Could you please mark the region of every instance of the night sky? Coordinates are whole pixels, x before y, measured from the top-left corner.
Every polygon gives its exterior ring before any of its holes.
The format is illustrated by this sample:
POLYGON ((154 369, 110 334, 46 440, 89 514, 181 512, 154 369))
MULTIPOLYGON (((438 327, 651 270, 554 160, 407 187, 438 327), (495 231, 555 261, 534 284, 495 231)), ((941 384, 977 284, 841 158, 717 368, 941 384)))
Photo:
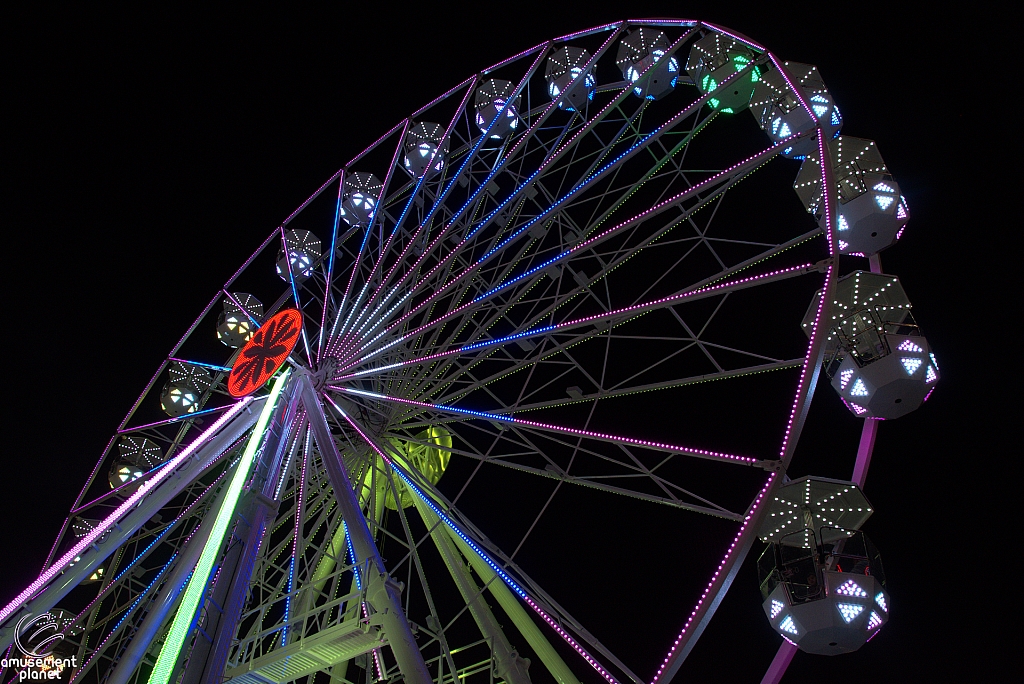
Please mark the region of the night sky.
MULTIPOLYGON (((691 4, 638 2, 627 11, 546 3, 535 9, 479 3, 443 12, 424 4, 418 16, 402 16, 395 5, 363 4, 358 11, 283 13, 255 7, 233 14, 159 13, 148 7, 101 14, 81 6, 57 14, 11 17, 8 28, 22 37, 6 58, 3 217, 8 254, 5 264, 9 390, 1 543, 9 558, 0 587, 5 602, 36 576, 67 511, 117 425, 163 358, 221 285, 272 229, 341 166, 399 120, 475 72, 546 39, 629 16, 674 16, 715 21, 762 42, 783 58, 816 64, 843 113, 845 134, 875 139, 910 206, 911 222, 899 244, 882 255, 885 272, 899 275, 942 368, 942 380, 929 404, 907 417, 882 425, 865 491, 878 512, 865 527, 883 554, 894 606, 891 620, 879 636, 855 654, 829 659, 798 654, 785 681, 946 681, 998 670, 992 644, 1012 646, 1010 635, 997 636, 990 618, 1003 574, 989 564, 1013 555, 1009 497, 999 496, 1006 461, 1019 455, 1019 445, 997 445, 1005 389, 989 392, 991 353, 975 351, 994 326, 985 324, 983 285, 1000 286, 982 273, 980 235, 1002 225, 989 208, 973 209, 963 188, 985 192, 976 170, 983 166, 960 136, 979 121, 965 99, 968 62, 941 46, 951 36, 914 17, 877 4, 850 17, 819 3, 796 22, 790 6, 772 5, 752 13, 719 3, 713 11, 691 4)), ((732 591, 677 681, 757 681, 780 642, 762 615, 752 563, 758 544, 732 591)), ((807 439, 853 464, 857 431, 829 388, 820 383, 807 439), (849 419, 840 429, 829 426, 831 416, 849 419)), ((664 651, 676 631, 656 632, 632 616, 629 582, 672 583, 672 576, 642 577, 642 558, 634 576, 617 580, 608 605, 647 648, 664 651)), ((600 591, 609 584, 600 568, 579 568, 581 590, 600 591)), ((685 553, 668 536, 647 552, 684 563, 685 553)), ((981 130, 977 135, 992 153, 1003 147, 1002 137, 981 130)), ((1011 340, 1000 325, 999 346, 1009 355, 1011 340)), ((1020 115, 1005 103, 999 121, 1020 115)), ((796 476, 815 469, 795 462, 796 476)))

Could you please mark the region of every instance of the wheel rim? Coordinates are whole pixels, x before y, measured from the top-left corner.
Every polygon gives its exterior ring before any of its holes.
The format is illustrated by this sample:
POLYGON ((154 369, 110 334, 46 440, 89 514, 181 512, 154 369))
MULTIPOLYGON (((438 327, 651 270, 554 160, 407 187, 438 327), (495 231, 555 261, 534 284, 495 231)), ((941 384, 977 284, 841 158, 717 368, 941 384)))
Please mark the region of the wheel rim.
MULTIPOLYGON (((627 85, 599 95, 585 117, 569 113, 530 90, 540 78, 546 53, 535 50, 500 68, 518 68, 523 131, 494 145, 466 112, 477 82, 471 79, 432 106, 458 110, 444 129, 446 164, 424 180, 400 176, 408 120, 354 162, 369 163, 375 154, 391 157, 369 229, 321 219, 341 200, 347 172, 341 172, 318 193, 269 238, 203 313, 204 320, 257 269, 295 247, 294 232, 319 226, 328 253, 306 262, 285 258, 286 291, 267 310, 269 315, 291 300, 304 310, 306 325, 296 364, 313 371, 323 410, 345 451, 350 473, 371 473, 386 455, 413 482, 417 474, 395 449, 427 446, 422 431, 443 429, 451 436, 452 465, 435 494, 421 481, 424 493, 466 534, 503 537, 489 550, 569 633, 576 643, 623 679, 634 666, 601 648, 605 635, 588 636, 587 603, 559 608, 530 578, 536 571, 511 563, 534 544, 548 548, 551 537, 540 536, 552 495, 570 485, 741 522, 749 517, 779 459, 792 454, 786 421, 806 408, 811 380, 800 374, 817 351, 799 338, 787 341, 792 353, 738 346, 743 330, 725 330, 717 341, 705 337, 742 296, 744 312, 785 300, 777 315, 797 322, 814 291, 833 282, 826 234, 810 218, 789 232, 767 225, 771 239, 728 230, 729 200, 762 177, 752 172, 782 152, 761 142, 748 153, 723 152, 733 163, 712 164, 719 149, 697 145, 726 115, 709 112, 707 96, 638 102, 627 85), (672 413, 649 401, 665 404, 724 379, 740 383, 772 377, 788 373, 788 385, 753 403, 773 404, 778 438, 759 449, 747 449, 738 433, 721 442, 699 434, 701 401, 685 405, 694 422, 694 443, 673 439, 672 413), (482 508, 500 487, 480 466, 531 477, 553 490, 527 505, 539 510, 517 534, 477 529, 464 509, 482 508), (726 505, 686 486, 687 480, 715 468, 745 493, 726 505), (636 416, 655 413, 660 430, 630 432, 636 416), (476 200, 457 202, 457 191, 476 200), (463 190, 455 174, 470 178, 463 190), (658 350, 681 346, 675 355, 658 350)), ((301 524, 337 530, 327 491, 306 491, 324 477, 315 473, 318 451, 302 429, 295 429, 279 487, 301 524)), ((150 435, 171 455, 193 436, 198 422, 224 413, 215 387, 194 413, 146 427, 125 420, 126 434, 150 435)), ((288 565, 306 565, 306 583, 314 583, 322 547, 303 557, 306 534, 293 532, 263 552, 269 559, 293 542, 288 565)), ((400 545, 399 528, 413 547, 423 541, 397 508, 390 522, 368 516, 379 535, 400 545)), ((174 518, 203 508, 218 474, 196 481, 174 518)), ((607 58, 622 26, 594 34, 596 58, 607 58)), ((698 36, 676 22, 669 52, 685 48, 698 36)), ((79 518, 108 508, 133 490, 127 488, 81 510, 79 518)), ((418 571, 414 554, 388 568, 393 575, 418 571)), ((234 359, 210 367, 217 384, 234 359)), ((171 356, 195 366, 195 357, 178 346, 171 356)), ((173 528, 180 545, 196 521, 173 528)))

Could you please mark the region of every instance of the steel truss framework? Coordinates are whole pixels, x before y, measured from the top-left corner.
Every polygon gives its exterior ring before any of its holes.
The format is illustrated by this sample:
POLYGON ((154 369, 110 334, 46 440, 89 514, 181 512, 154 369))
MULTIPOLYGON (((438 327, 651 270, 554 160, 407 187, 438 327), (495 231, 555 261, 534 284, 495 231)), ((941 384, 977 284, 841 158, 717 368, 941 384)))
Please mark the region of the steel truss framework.
MULTIPOLYGON (((18 617, 71 603, 78 617, 63 646, 78 658, 73 682, 132 684, 154 680, 153 666, 210 531, 208 521, 225 503, 226 484, 250 438, 260 442, 255 468, 238 506, 186 646, 174 662, 173 677, 185 682, 374 681, 403 675, 407 681, 578 681, 599 676, 610 682, 670 681, 706 626, 753 542, 763 508, 793 456, 818 376, 823 338, 816 325, 809 342, 799 333, 799 320, 816 289, 831 293, 837 275, 833 258, 835 194, 827 145, 817 139, 825 201, 819 222, 807 215, 789 188, 798 166, 779 154, 797 139, 816 139, 817 128, 772 145, 747 113, 721 113, 701 91, 682 82, 664 100, 641 99, 633 91, 655 72, 651 66, 634 81, 602 82, 583 111, 566 110, 548 96, 542 69, 552 52, 567 44, 590 50, 583 72, 607 73, 619 41, 629 30, 664 30, 670 44, 663 57, 683 63, 694 41, 713 31, 735 39, 755 57, 719 86, 720 91, 760 70, 787 68, 762 46, 700 21, 622 21, 546 42, 469 78, 402 122, 353 159, 268 236, 179 341, 116 432, 73 507, 39 580, 1 610, 3 647, 9 649, 18 617), (575 486, 610 508, 633 501, 679 518, 710 516, 732 529, 718 542, 725 555, 665 643, 665 662, 643 671, 615 646, 615 632, 589 628, 579 601, 546 593, 539 578, 552 576, 537 548, 555 517, 548 509, 575 486), (266 314, 294 305, 304 312, 304 330, 283 395, 271 408, 264 393, 236 402, 226 394, 224 377, 235 359, 207 341, 221 300, 238 303, 241 291, 271 298, 266 314), (212 374, 196 413, 150 420, 170 363, 192 364, 212 374), (449 143, 440 174, 412 179, 401 166, 406 132, 421 120, 440 122, 449 143), (519 127, 495 139, 474 121, 469 98, 490 77, 510 80, 519 127), (145 437, 161 448, 163 463, 111 491, 105 476, 124 436, 145 437), (346 176, 357 170, 385 171, 370 225, 348 225, 339 218, 346 176), (308 272, 296 273, 286 258, 284 292, 272 270, 293 229, 311 230, 326 247, 308 272), (518 499, 524 506, 502 524, 474 525, 472 512, 518 499), (423 458, 448 461, 442 480, 425 472, 423 458), (262 409, 274 411, 266 433, 249 435, 262 409), (741 429, 751 411, 764 417, 752 435, 741 429)), ((792 96, 811 111, 790 78, 792 96)))

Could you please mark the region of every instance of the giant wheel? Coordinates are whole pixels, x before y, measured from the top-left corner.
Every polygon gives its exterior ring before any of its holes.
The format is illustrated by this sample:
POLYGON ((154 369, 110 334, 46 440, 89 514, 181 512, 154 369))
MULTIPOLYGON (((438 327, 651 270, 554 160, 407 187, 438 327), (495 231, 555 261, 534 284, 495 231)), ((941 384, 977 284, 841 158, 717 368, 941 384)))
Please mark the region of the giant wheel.
MULTIPOLYGON (((62 650, 77 657, 74 682, 359 681, 549 680, 668 681, 710 619, 757 535, 765 506, 794 454, 827 345, 818 320, 837 285, 839 254, 856 252, 835 210, 843 187, 832 171, 841 116, 812 66, 785 63, 757 43, 720 27, 692 21, 625 21, 554 39, 479 72, 408 117, 345 165, 263 241, 189 328, 121 424, 75 504, 41 577, 1 610, 6 649, 19 618, 61 606, 69 611, 62 650), (659 662, 634 662, 624 626, 635 613, 667 655, 659 662), (577 590, 580 577, 606 582, 610 593, 628 579, 646 599, 610 603, 577 590), (721 559, 706 567, 679 567, 676 548, 711 548, 721 559)), ((896 186, 889 184, 879 210, 907 215, 896 186)))

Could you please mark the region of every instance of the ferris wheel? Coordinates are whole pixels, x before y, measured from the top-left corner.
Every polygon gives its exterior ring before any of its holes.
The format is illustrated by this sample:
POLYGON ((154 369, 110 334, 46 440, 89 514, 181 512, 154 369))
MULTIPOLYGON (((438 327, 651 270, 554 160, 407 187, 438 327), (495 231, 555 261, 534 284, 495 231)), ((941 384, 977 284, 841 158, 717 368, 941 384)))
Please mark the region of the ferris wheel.
MULTIPOLYGON (((115 684, 427 681, 667 682, 678 672, 759 537, 769 545, 760 562, 765 616, 784 642, 765 679, 777 682, 795 650, 834 654, 858 648, 885 626, 891 602, 877 554, 859 528, 873 511, 862 490, 879 420, 897 418, 923 405, 939 380, 938 363, 910 312, 910 301, 899 279, 882 271, 879 253, 902 237, 910 212, 874 141, 842 135, 842 115, 815 66, 785 61, 741 34, 697 20, 621 21, 553 39, 481 71, 414 112, 354 157, 262 241, 179 340, 118 428, 76 500, 39 578, 0 609, 1 645, 12 658, 35 616, 59 613, 46 634, 61 681, 115 684), (659 662, 635 662, 619 616, 581 589, 576 576, 614 585, 636 565, 616 556, 633 535, 708 547, 720 557, 709 568, 680 567, 670 551, 645 576, 672 568, 689 608, 671 611, 655 600, 629 606, 650 624, 667 624, 659 662), (863 430, 850 480, 787 477, 818 381, 827 380, 863 430)), ((36 666, 10 666, 4 682, 36 666)))

